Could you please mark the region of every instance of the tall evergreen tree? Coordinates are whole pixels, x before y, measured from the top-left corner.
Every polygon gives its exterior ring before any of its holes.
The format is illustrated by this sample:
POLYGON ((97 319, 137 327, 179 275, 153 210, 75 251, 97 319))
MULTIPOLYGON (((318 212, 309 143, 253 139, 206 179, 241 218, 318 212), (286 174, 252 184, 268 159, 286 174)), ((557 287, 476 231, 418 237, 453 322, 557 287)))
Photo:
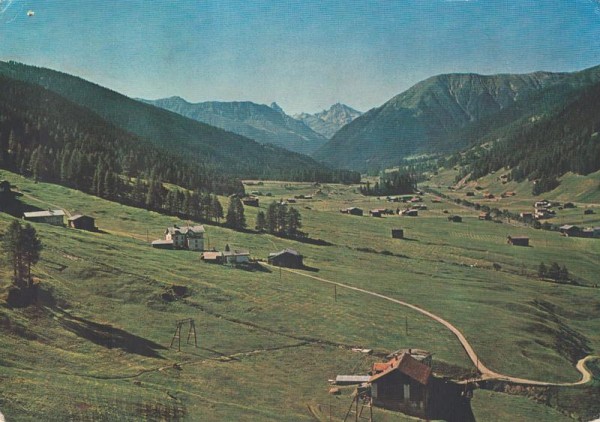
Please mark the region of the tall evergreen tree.
POLYGON ((267 228, 267 225, 265 213, 262 211, 258 211, 256 219, 256 224, 255 229, 260 232, 264 232, 267 228))
POLYGON ((39 260, 42 247, 41 243, 34 228, 28 223, 23 227, 17 219, 12 221, 3 237, 2 245, 4 252, 12 266, 13 270, 13 280, 16 286, 21 287, 32 287, 31 270, 32 265, 36 264, 39 260))
POLYGON ((287 221, 287 236, 297 237, 300 233, 299 229, 302 227, 301 220, 301 216, 299 212, 296 208, 292 207, 288 210, 287 221))
POLYGON ((228 210, 226 217, 226 226, 233 229, 238 230, 244 229, 246 226, 246 222, 244 214, 244 208, 242 202, 237 196, 232 198, 229 205, 228 210))

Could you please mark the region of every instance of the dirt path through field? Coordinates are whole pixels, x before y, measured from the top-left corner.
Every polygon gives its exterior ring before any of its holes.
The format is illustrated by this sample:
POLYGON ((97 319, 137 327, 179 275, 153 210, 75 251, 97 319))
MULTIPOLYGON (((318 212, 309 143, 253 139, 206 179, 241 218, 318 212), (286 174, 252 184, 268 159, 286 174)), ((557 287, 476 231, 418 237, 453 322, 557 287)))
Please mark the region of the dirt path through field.
POLYGON ((481 374, 480 379, 497 379, 522 384, 548 386, 574 386, 588 383, 592 379, 592 375, 585 365, 587 361, 597 357, 598 356, 588 356, 577 363, 576 368, 583 375, 579 381, 570 383, 559 383, 539 381, 509 376, 495 372, 484 365, 462 332, 448 321, 418 306, 374 292, 360 288, 329 280, 301 272, 297 270, 282 268, 282 270, 302 276, 310 278, 346 289, 355 291, 386 300, 417 311, 440 323, 450 330, 458 339, 474 365, 476 366, 481 374))

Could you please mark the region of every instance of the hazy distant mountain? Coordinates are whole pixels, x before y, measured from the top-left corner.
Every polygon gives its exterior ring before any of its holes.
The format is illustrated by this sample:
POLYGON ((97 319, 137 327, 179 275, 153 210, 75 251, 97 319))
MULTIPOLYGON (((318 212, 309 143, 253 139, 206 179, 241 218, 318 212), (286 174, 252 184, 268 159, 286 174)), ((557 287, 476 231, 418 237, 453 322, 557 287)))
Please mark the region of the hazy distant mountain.
POLYGON ((339 130, 328 143, 312 155, 317 159, 340 166, 363 170, 370 167, 393 165, 400 159, 409 155, 426 152, 451 151, 464 146, 456 136, 459 131, 467 126, 493 115, 512 105, 518 100, 532 92, 536 92, 565 78, 568 74, 560 73, 536 72, 524 75, 500 75, 486 76, 475 74, 452 74, 435 76, 419 83, 380 106, 367 112, 339 130))
MULTIPOLYGON (((159 167, 166 173, 185 174, 188 167, 195 167, 204 174, 210 171, 218 177, 271 178, 282 180, 314 180, 325 181, 340 180, 350 173, 335 171, 307 156, 289 151, 277 146, 260 144, 248 138, 133 99, 75 76, 60 72, 13 62, 0 62, 0 76, 35 85, 39 88, 37 92, 51 91, 71 103, 78 106, 77 110, 86 110, 105 122, 95 135, 109 134, 106 139, 115 139, 107 128, 116 127, 125 133, 134 135, 141 149, 152 151, 162 151, 166 153, 153 164, 159 167)), ((60 114, 56 126, 65 127, 61 120, 66 119, 66 113, 61 110, 48 110, 60 114)), ((44 121, 44 118, 26 112, 20 118, 44 121)), ((281 114, 265 106, 274 114, 281 114)), ((8 139, 8 132, 0 138, 8 139)), ((29 142, 34 142, 35 138, 30 136, 29 142)), ((161 153, 156 153, 154 157, 160 157, 161 153)), ((81 139, 87 139, 84 132, 81 139)), ((4 121, 5 114, 0 113, 4 121)))
POLYGON ((326 143, 327 139, 315 132, 303 123, 289 116, 275 103, 270 106, 247 102, 212 102, 190 103, 178 96, 154 100, 141 100, 147 103, 175 112, 189 118, 236 133, 255 140, 260 143, 265 144, 270 143, 299 153, 310 154, 326 143))
POLYGON ((294 118, 302 121, 313 130, 329 139, 339 130, 344 126, 358 117, 362 115, 362 113, 344 104, 336 103, 327 110, 314 114, 302 113, 294 116, 294 118))

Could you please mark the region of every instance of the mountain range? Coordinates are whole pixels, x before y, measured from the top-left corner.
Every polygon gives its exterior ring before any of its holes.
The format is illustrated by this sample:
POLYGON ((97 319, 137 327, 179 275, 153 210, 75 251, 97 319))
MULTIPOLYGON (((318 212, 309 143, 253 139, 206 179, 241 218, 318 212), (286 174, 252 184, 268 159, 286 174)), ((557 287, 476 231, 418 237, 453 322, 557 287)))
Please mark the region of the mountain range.
MULTIPOLYGON (((39 87, 42 91, 50 91, 75 106, 90 112, 105 122, 106 128, 115 127, 135 136, 140 143, 168 152, 169 156, 185 164, 211 169, 218 174, 224 174, 241 178, 285 178, 328 181, 337 180, 340 174, 350 174, 346 172, 337 172, 307 156, 289 151, 273 145, 262 145, 248 138, 184 117, 179 114, 146 104, 77 77, 48 69, 11 62, 0 62, 0 76, 39 87)), ((177 172, 177 166, 175 162, 167 164, 173 172, 177 172)))
POLYGON ((302 113, 293 116, 294 118, 303 122, 313 130, 318 133, 329 139, 344 126, 358 117, 362 115, 362 113, 346 105, 340 103, 336 103, 327 110, 314 114, 302 113))
POLYGON ((339 130, 328 143, 313 155, 318 159, 341 166, 363 170, 372 167, 394 165, 401 159, 414 154, 455 150, 463 146, 456 138, 456 134, 465 127, 497 113, 525 97, 531 92, 538 91, 565 78, 566 74, 559 73, 538 72, 525 75, 499 75, 487 76, 475 74, 451 74, 435 76, 419 83, 380 106, 367 112, 339 130))
MULTIPOLYGON (((573 73, 538 72, 520 75, 451 74, 434 76, 419 83, 380 106, 357 117, 358 112, 339 103, 314 116, 304 113, 298 116, 317 128, 319 122, 324 133, 332 133, 334 125, 342 126, 329 141, 302 122, 286 115, 276 103, 269 106, 245 102, 211 102, 192 104, 178 97, 152 101, 156 106, 132 99, 74 76, 46 69, 10 62, 0 62, 0 75, 28 83, 53 92, 65 100, 94 114, 108 124, 135 136, 138 142, 147 143, 177 156, 186 162, 235 177, 254 178, 287 178, 293 180, 347 181, 357 179, 356 173, 331 170, 337 167, 360 171, 393 167, 405 158, 416 155, 453 153, 475 145, 492 144, 499 140, 512 139, 525 144, 529 139, 520 135, 529 131, 533 122, 539 122, 535 129, 560 136, 556 127, 546 130, 545 126, 600 81, 600 66, 573 73), (312 157, 288 151, 289 147, 312 152, 312 157), (228 130, 194 120, 203 118, 228 130), (253 139, 232 132, 246 132, 253 139)), ((543 143, 537 142, 535 148, 524 149, 530 154, 542 154, 543 143)), ((579 103, 578 111, 594 103, 588 99, 579 103)), ((569 163, 582 161, 570 154, 569 163)), ((577 164, 577 168, 591 168, 585 159, 585 165, 577 164)), ((478 164, 478 172, 485 171, 486 166, 478 164)), ((553 145, 558 145, 562 139, 552 139, 553 145)), ((571 171, 573 166, 565 164, 561 167, 571 171)), ((529 161, 528 157, 520 157, 521 162, 529 161)), ((570 112, 564 119, 574 119, 570 112)), ((584 115, 593 116, 586 108, 584 115)), ((514 148, 517 141, 510 141, 514 148)))
POLYGON ((304 123, 289 116, 275 103, 269 106, 246 101, 242 102, 218 102, 214 101, 195 103, 191 103, 180 97, 175 96, 156 100, 139 100, 144 102, 179 114, 184 116, 252 139, 262 144, 272 144, 296 152, 304 154, 311 154, 317 149, 325 144, 327 140, 324 136, 314 131, 304 123))

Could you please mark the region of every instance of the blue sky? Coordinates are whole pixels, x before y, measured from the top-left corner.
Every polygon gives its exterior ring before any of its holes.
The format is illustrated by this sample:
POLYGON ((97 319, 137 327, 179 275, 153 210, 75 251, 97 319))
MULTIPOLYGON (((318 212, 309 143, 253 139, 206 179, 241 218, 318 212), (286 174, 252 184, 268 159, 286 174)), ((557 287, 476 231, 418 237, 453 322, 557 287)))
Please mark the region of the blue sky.
POLYGON ((248 100, 260 103, 276 101, 289 113, 318 111, 336 102, 343 102, 363 111, 379 105, 417 82, 435 74, 455 72, 500 73, 523 73, 537 70, 572 71, 600 64, 600 3, 596 0, 460 0, 302 1, 114 0, 0 0, 0 60, 13 60, 60 70, 80 76, 133 97, 155 98, 178 95, 194 102, 213 100, 248 100), (35 16, 26 16, 31 9, 35 16))

